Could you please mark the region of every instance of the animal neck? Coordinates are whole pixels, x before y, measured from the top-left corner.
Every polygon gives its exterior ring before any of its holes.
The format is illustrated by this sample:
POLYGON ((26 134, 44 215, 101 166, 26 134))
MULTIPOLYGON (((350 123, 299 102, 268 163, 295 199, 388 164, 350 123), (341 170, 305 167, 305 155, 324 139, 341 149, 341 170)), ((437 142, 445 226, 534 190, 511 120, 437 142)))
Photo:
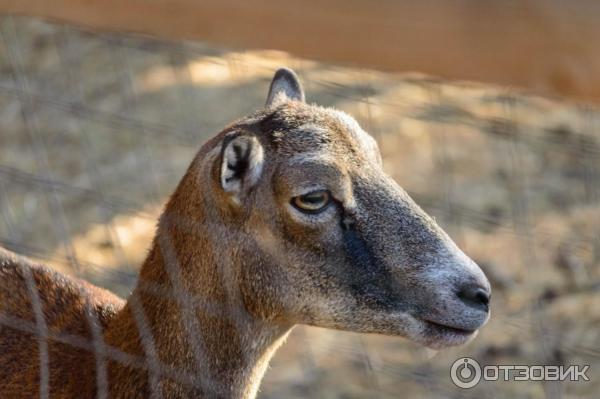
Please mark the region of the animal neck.
POLYGON ((162 217, 150 252, 141 269, 138 283, 123 309, 109 325, 105 338, 107 343, 131 355, 142 358, 142 367, 127 366, 111 360, 109 369, 110 385, 115 391, 148 389, 149 393, 159 392, 166 397, 208 397, 253 398, 270 359, 291 329, 291 325, 281 325, 251 315, 247 310, 239 282, 242 262, 231 240, 233 234, 220 224, 209 223, 206 214, 185 206, 173 206, 175 195, 162 217))

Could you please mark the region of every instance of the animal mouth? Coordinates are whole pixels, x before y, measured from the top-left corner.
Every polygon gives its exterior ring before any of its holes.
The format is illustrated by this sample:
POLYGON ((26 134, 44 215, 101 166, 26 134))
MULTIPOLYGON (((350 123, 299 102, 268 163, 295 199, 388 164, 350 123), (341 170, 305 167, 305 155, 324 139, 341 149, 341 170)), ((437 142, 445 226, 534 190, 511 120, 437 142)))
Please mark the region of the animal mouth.
POLYGON ((442 324, 438 322, 425 319, 420 320, 423 324, 423 332, 424 344, 435 349, 439 349, 450 346, 461 345, 475 337, 478 331, 477 329, 468 329, 442 324))

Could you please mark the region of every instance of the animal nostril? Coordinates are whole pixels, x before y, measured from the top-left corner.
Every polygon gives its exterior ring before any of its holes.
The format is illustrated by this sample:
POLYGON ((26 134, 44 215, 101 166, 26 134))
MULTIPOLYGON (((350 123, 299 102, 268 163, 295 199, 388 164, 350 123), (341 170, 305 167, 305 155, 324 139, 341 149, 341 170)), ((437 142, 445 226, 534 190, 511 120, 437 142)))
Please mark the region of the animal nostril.
POLYGON ((470 285, 464 287, 458 292, 457 296, 467 305, 488 311, 489 309, 490 296, 490 292, 486 289, 479 286, 470 285))
POLYGON ((481 288, 477 290, 476 296, 476 300, 486 305, 486 306, 489 305, 490 297, 488 293, 484 290, 481 288))

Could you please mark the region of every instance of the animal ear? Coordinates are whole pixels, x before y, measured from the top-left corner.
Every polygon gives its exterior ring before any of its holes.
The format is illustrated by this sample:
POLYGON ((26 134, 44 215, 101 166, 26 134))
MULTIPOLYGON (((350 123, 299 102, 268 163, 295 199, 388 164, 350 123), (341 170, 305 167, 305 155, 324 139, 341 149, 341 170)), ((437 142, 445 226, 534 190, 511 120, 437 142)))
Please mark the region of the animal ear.
POLYGON ((222 157, 220 176, 221 185, 224 191, 232 195, 234 201, 239 203, 243 194, 245 193, 257 183, 261 175, 264 161, 264 151, 262 146, 256 137, 251 135, 235 134, 226 137, 223 142, 221 155, 222 157))
POLYGON ((271 83, 266 104, 266 108, 273 108, 287 101, 294 101, 305 102, 305 95, 299 80, 295 72, 287 68, 279 68, 276 72, 271 83))

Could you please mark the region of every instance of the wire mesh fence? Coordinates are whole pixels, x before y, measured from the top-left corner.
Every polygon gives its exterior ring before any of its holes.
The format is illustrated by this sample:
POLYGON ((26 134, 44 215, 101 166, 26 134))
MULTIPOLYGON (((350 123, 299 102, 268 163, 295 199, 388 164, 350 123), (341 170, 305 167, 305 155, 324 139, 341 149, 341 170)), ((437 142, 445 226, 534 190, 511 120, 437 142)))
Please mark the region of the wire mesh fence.
POLYGON ((258 397, 550 397, 593 397, 598 388, 600 360, 600 112, 593 107, 536 97, 497 87, 442 81, 418 75, 395 75, 304 60, 276 51, 235 51, 192 42, 170 42, 119 34, 94 33, 26 18, 1 17, 0 28, 0 245, 127 297, 136 282, 137 271, 148 250, 160 210, 202 143, 232 121, 262 106, 273 71, 282 64, 294 68, 302 78, 309 101, 346 110, 377 139, 383 154, 385 168, 442 226, 462 248, 480 264, 492 282, 494 297, 491 321, 476 340, 465 347, 434 353, 400 338, 354 334, 306 327, 297 327, 272 362, 258 397), (554 382, 488 383, 463 392, 451 384, 448 371, 454 359, 468 354, 487 364, 591 364, 591 383, 554 382))

